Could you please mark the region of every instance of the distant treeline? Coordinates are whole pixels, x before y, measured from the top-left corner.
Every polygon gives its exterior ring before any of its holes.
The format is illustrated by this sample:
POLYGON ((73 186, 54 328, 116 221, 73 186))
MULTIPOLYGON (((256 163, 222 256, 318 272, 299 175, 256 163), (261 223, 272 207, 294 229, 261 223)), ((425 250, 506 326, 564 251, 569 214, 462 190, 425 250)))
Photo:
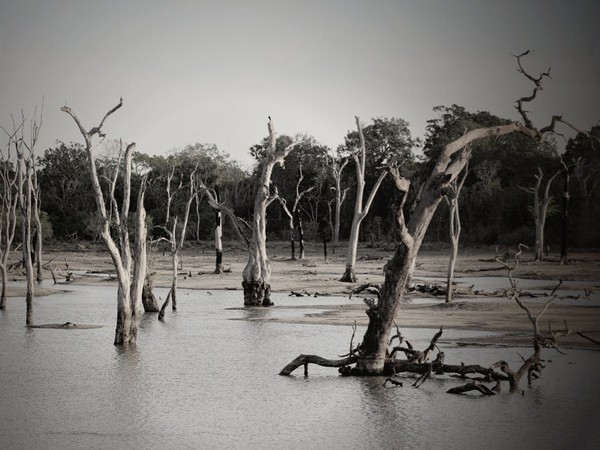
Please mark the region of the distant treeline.
MULTIPOLYGON (((562 199, 568 189, 568 224, 569 245, 573 247, 600 247, 600 196, 598 185, 600 177, 600 125, 569 140, 561 161, 554 142, 540 142, 516 133, 481 141, 473 146, 468 176, 460 196, 462 243, 476 245, 533 243, 535 236, 532 193, 527 190, 535 186, 539 166, 546 179, 559 172, 550 189, 552 196, 546 226, 546 243, 556 247, 560 241, 562 199), (566 186, 565 165, 569 176, 566 186)), ((243 219, 250 220, 258 176, 261 169, 261 153, 266 145, 265 141, 249 147, 257 163, 251 173, 244 170, 213 144, 195 144, 170 154, 153 156, 138 152, 134 158, 134 185, 137 189, 144 173, 148 175, 146 202, 150 236, 159 237, 166 220, 167 202, 167 179, 171 176, 171 191, 176 193, 170 209, 183 215, 190 173, 197 167, 197 176, 243 219)), ((335 187, 331 164, 348 159, 341 178, 341 189, 346 196, 341 208, 340 239, 347 239, 352 220, 356 182, 354 152, 358 146, 357 131, 345 135, 344 144, 333 150, 306 135, 278 137, 278 145, 285 145, 292 140, 298 142, 281 167, 274 168, 271 187, 289 206, 294 202, 297 190, 312 187, 300 200, 298 210, 303 221, 306 240, 330 239, 333 232, 335 187)), ((368 155, 366 165, 366 193, 386 165, 396 163, 413 184, 405 212, 408 216, 419 195, 419 188, 435 159, 445 144, 476 127, 503 124, 509 122, 486 112, 471 113, 456 105, 435 108, 437 117, 429 121, 423 142, 412 138, 406 121, 396 118, 375 118, 363 127, 368 155)), ((98 225, 95 201, 89 176, 87 156, 80 144, 59 143, 57 147, 48 149, 36 161, 45 223, 45 236, 60 240, 98 240, 98 225)), ((383 183, 361 230, 362 241, 389 242, 396 240, 392 210, 397 191, 388 177, 383 183)), ((188 227, 188 239, 207 240, 213 237, 214 213, 201 193, 193 206, 188 227)), ((289 236, 288 220, 280 202, 273 202, 268 209, 267 233, 270 239, 287 240, 289 236)), ((100 176, 108 190, 118 159, 118 142, 105 142, 99 153, 100 176)), ((428 241, 448 241, 448 207, 440 206, 428 232, 428 241)), ((236 234, 228 221, 224 221, 224 239, 236 239, 236 234)))

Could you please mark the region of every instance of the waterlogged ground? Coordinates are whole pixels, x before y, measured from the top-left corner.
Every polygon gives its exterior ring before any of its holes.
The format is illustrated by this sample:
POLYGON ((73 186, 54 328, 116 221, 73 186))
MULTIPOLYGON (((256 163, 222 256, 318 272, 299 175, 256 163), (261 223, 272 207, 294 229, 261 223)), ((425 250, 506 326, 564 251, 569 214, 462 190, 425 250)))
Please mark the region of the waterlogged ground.
MULTIPOLYGON (((334 369, 312 367, 307 379, 300 372, 289 378, 277 375, 283 366, 300 353, 313 353, 332 358, 347 351, 351 329, 346 326, 274 322, 315 314, 340 303, 358 308, 362 301, 336 297, 298 298, 275 293, 276 308, 243 310, 240 291, 182 290, 178 297, 179 311, 168 313, 163 324, 153 316, 143 317, 138 346, 122 350, 112 345, 115 316, 115 285, 65 286, 65 292, 35 299, 36 323, 98 324, 97 329, 25 329, 23 298, 10 298, 7 311, 0 314, 0 440, 3 448, 19 449, 56 448, 343 448, 362 449, 499 448, 596 449, 600 438, 600 391, 597 387, 600 352, 570 349, 565 356, 548 350, 543 379, 517 393, 506 392, 485 399, 476 395, 454 396, 444 392, 460 382, 450 379, 431 379, 418 389, 410 388, 410 380, 402 387, 384 387, 382 378, 340 378, 334 369)), ((528 348, 470 347, 455 344, 464 338, 496 337, 491 331, 447 330, 440 344, 448 362, 490 364, 502 358, 516 364, 528 348)), ((404 330, 417 346, 425 346, 434 331, 430 327, 404 330)))

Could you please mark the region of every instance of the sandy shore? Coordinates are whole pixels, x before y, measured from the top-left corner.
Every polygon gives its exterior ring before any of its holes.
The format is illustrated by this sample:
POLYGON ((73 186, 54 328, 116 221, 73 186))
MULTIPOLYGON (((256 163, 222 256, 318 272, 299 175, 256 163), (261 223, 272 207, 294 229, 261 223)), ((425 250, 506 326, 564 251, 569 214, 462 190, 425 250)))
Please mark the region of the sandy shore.
MULTIPOLYGON (((579 252, 570 254, 570 265, 559 265, 557 255, 550 255, 547 262, 534 262, 529 254, 525 256, 513 276, 530 280, 538 280, 535 293, 551 292, 560 278, 564 283, 557 291, 559 301, 548 309, 539 324, 545 329, 549 321, 554 329, 561 329, 566 319, 570 330, 579 331, 600 341, 600 253, 579 252)), ((274 243, 269 248, 272 270, 272 290, 280 292, 307 292, 312 295, 306 298, 307 306, 318 304, 315 294, 340 296, 340 305, 320 307, 324 313, 305 315, 299 307, 297 317, 285 318, 286 322, 349 325, 355 322, 360 325, 367 325, 364 305, 350 304, 344 300, 354 286, 337 281, 345 269, 344 248, 333 254, 331 250, 326 264, 320 246, 308 243, 305 260, 290 260, 288 243, 274 243)), ((402 328, 418 327, 427 328, 466 329, 505 332, 501 339, 493 338, 495 344, 529 343, 531 334, 531 326, 523 310, 500 294, 492 295, 459 295, 453 304, 445 305, 441 297, 415 293, 407 295, 397 317, 397 323, 402 328)), ((209 243, 191 245, 183 250, 179 281, 179 288, 215 290, 219 289, 238 290, 242 304, 241 273, 246 263, 246 255, 242 248, 225 248, 224 261, 227 272, 219 275, 214 274, 214 251, 209 243)), ((67 267, 74 273, 75 283, 86 284, 105 283, 112 266, 108 254, 101 245, 84 245, 75 244, 49 248, 45 252, 45 261, 51 261, 60 282, 67 267)), ((494 259, 495 249, 479 249, 460 252, 455 275, 460 286, 466 286, 486 277, 506 277, 506 270, 494 259)), ((357 265, 359 283, 383 283, 382 268, 393 253, 392 249, 360 247, 357 265)), ((433 278, 444 279, 448 256, 447 250, 423 249, 418 260, 414 282, 419 283, 431 283, 433 278)), ((155 252, 150 255, 150 271, 155 272, 154 285, 166 287, 170 285, 170 259, 168 253, 155 252)), ((592 346, 590 342, 574 334, 560 340, 566 346, 592 346)), ((539 311, 545 299, 524 299, 533 311, 539 311)), ((12 290, 9 295, 22 296, 23 292, 12 290)), ((21 278, 20 273, 11 273, 12 280, 21 278)), ((46 289, 37 295, 51 294, 53 289, 46 289)))

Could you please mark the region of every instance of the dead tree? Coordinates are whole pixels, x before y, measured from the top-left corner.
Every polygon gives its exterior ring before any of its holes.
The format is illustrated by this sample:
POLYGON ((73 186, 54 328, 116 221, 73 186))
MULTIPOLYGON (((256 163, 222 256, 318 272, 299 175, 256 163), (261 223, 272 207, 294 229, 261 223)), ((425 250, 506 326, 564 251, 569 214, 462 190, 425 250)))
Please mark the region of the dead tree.
POLYGON ((270 193, 271 174, 275 165, 283 163, 284 159, 296 144, 292 143, 281 149, 277 149, 276 133, 272 121, 269 119, 268 126, 269 138, 263 162, 263 166, 256 195, 254 206, 254 212, 251 223, 252 235, 250 240, 248 262, 242 273, 243 280, 242 284, 244 292, 244 306, 269 306, 273 304, 270 299, 271 288, 270 283, 271 270, 266 249, 266 208, 276 198, 270 193))
POLYGON ((335 254, 335 249, 339 243, 340 218, 341 216, 341 207, 345 200, 349 187, 342 190, 341 183, 342 173, 349 161, 348 159, 338 160, 332 157, 330 167, 336 186, 331 188, 335 191, 335 211, 333 233, 333 250, 335 254))
POLYGON ((375 196, 387 173, 384 169, 379 176, 368 197, 366 203, 363 204, 364 191, 365 185, 366 151, 366 146, 362 128, 359 118, 355 117, 359 138, 359 147, 358 152, 354 154, 354 158, 356 167, 357 189, 355 201, 355 206, 349 241, 346 262, 345 272, 339 281, 352 283, 356 282, 355 267, 360 229, 360 225, 368 213, 375 196))
MULTIPOLYGON (((117 296, 117 320, 114 343, 116 345, 135 344, 137 339, 138 327, 141 314, 141 297, 143 284, 146 273, 140 268, 140 264, 146 265, 146 258, 140 257, 138 244, 135 248, 135 252, 132 256, 128 222, 130 211, 131 183, 131 164, 134 142, 127 145, 124 152, 121 146, 122 161, 123 195, 120 210, 112 189, 109 201, 110 207, 107 209, 105 196, 101 187, 97 171, 93 141, 94 135, 103 138, 102 127, 109 116, 122 107, 123 103, 121 98, 119 103, 105 114, 98 126, 86 130, 70 107, 64 106, 60 110, 71 116, 84 139, 88 159, 91 181, 94 192, 101 229, 101 236, 106 245, 116 270, 118 283, 117 296), (111 232, 111 225, 116 230, 116 240, 111 232)), ((145 224, 139 216, 144 214, 143 205, 138 205, 138 224, 144 224, 141 228, 145 228, 145 224)), ((136 241, 145 240, 145 233, 136 232, 136 241)), ((117 165, 117 172, 121 169, 117 165)))
POLYGON ((449 207, 449 228, 451 244, 451 253, 448 266, 446 295, 445 302, 450 303, 452 302, 454 290, 453 285, 454 273, 458 252, 459 241, 461 232, 461 228, 459 204, 459 198, 460 192, 469 173, 468 161, 460 180, 454 180, 450 185, 448 191, 444 197, 449 207))
POLYGON ((296 144, 292 142, 280 149, 277 148, 276 133, 272 122, 269 118, 268 126, 269 138, 263 161, 261 174, 254 204, 254 213, 250 225, 235 215, 233 211, 218 201, 214 192, 205 186, 203 182, 199 182, 199 189, 206 195, 211 207, 221 210, 230 218, 238 235, 248 250, 248 262, 242 273, 242 285, 244 292, 244 306, 269 306, 273 304, 270 299, 270 277, 271 271, 266 249, 266 211, 268 206, 278 198, 277 192, 271 193, 270 187, 272 171, 276 164, 280 164, 296 144))
POLYGON ((19 128, 9 133, 3 129, 7 135, 8 141, 6 152, 0 152, 0 187, 1 191, 0 198, 0 271, 2 282, 0 297, 0 310, 5 310, 7 299, 6 285, 8 280, 8 260, 12 248, 12 244, 15 236, 17 220, 17 208, 19 200, 18 191, 18 167, 13 167, 12 162, 12 150, 18 137, 19 128))
MULTIPOLYGON (((186 236, 187 227, 191 206, 196 197, 197 193, 195 187, 195 177, 197 167, 191 172, 189 180, 188 197, 186 201, 182 227, 178 238, 177 234, 178 218, 176 215, 169 230, 168 226, 161 227, 167 235, 169 239, 161 238, 169 243, 171 248, 172 272, 171 299, 172 310, 175 311, 177 308, 176 297, 178 276, 179 254, 184 245, 186 236)), ((175 194, 170 188, 174 172, 174 166, 167 180, 167 203, 169 206, 172 202, 175 194)), ((176 191, 183 187, 181 182, 179 187, 176 191)), ((170 217, 168 210, 167 212, 167 218, 170 217)))
POLYGON ((314 186, 308 188, 301 191, 300 186, 304 178, 302 170, 302 166, 300 163, 299 170, 299 178, 296 185, 296 189, 294 201, 291 210, 287 207, 287 200, 278 195, 277 197, 281 204, 289 220, 289 235, 291 247, 291 259, 296 261, 295 248, 295 242, 296 240, 295 229, 298 228, 299 252, 299 259, 304 259, 304 245, 302 221, 301 220, 298 209, 299 203, 303 196, 313 190, 314 186))
POLYGON ((520 186, 521 189, 533 194, 534 202, 533 208, 535 224, 535 233, 536 237, 535 242, 535 261, 542 261, 544 256, 544 234, 546 218, 549 205, 552 199, 550 195, 550 189, 552 184, 556 177, 560 174, 560 170, 555 172, 546 182, 543 188, 543 194, 539 194, 542 187, 542 182, 544 175, 542 170, 539 166, 537 169, 537 174, 533 176, 536 180, 536 185, 532 188, 527 188, 520 186))
POLYGON ((39 121, 36 112, 32 121, 29 134, 30 138, 29 141, 23 140, 23 145, 28 151, 28 159, 31 165, 31 211, 34 228, 34 232, 31 238, 32 258, 32 264, 35 264, 36 281, 40 282, 43 281, 43 268, 42 255, 43 233, 40 215, 41 215, 41 198, 40 189, 37 178, 37 171, 35 161, 35 149, 42 123, 42 114, 40 112, 39 121))
MULTIPOLYGON (((222 213, 221 208, 215 208, 215 219, 214 240, 215 252, 216 256, 215 263, 215 274, 222 274, 224 270, 223 263, 223 254, 222 231, 222 213)), ((218 193, 215 189, 215 196, 218 204, 218 193)))
POLYGON ((542 139, 545 133, 553 132, 557 122, 567 123, 558 116, 553 117, 550 125, 540 129, 534 127, 523 108, 523 103, 534 99, 541 86, 541 80, 547 76, 547 72, 535 78, 526 73, 521 64, 521 58, 529 52, 516 56, 519 71, 535 84, 533 95, 517 99, 517 108, 524 122, 515 122, 497 126, 477 128, 467 132, 459 138, 447 144, 440 153, 429 177, 425 183, 420 198, 408 223, 405 222, 403 208, 410 184, 394 166, 389 169, 396 187, 400 194, 396 207, 395 217, 399 244, 393 257, 384 267, 384 283, 378 300, 370 303, 366 312, 369 319, 368 326, 356 356, 356 364, 351 373, 364 375, 381 374, 393 368, 388 353, 388 346, 391 330, 410 276, 413 264, 433 216, 449 185, 456 179, 467 163, 468 145, 481 139, 513 133, 519 133, 534 139, 542 139))
MULTIPOLYGON (((563 177, 563 189, 561 207, 561 233, 560 256, 560 264, 564 265, 568 263, 567 249, 568 231, 568 220, 570 196, 569 188, 570 184, 570 169, 561 156, 560 160, 562 168, 563 177)), ((597 178, 594 182, 597 183, 597 178)))
POLYGON ((39 132, 39 127, 34 119, 31 124, 31 129, 28 142, 26 141, 25 130, 26 120, 22 113, 19 126, 13 121, 13 130, 10 134, 17 158, 16 181, 18 204, 21 220, 21 228, 23 264, 26 274, 26 326, 34 326, 33 314, 34 280, 32 229, 31 230, 33 202, 33 189, 34 151, 39 132))

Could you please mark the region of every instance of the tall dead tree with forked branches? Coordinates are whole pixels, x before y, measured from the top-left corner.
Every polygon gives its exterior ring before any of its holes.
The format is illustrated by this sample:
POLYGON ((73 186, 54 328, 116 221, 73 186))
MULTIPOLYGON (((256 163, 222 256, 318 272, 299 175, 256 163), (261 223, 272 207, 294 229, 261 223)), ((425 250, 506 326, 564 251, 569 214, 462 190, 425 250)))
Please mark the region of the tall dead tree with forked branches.
POLYGON ((355 268, 360 230, 361 223, 368 213, 373 202, 374 198, 388 171, 382 170, 372 189, 365 203, 363 203, 365 184, 366 156, 366 146, 362 126, 358 117, 355 118, 359 139, 359 147, 357 152, 353 155, 356 165, 356 171, 357 187, 354 212, 350 234, 346 259, 346 265, 345 272, 339 281, 353 283, 357 281, 355 272, 355 268))
POLYGON ((267 207, 278 198, 277 192, 271 193, 271 175, 274 167, 278 164, 282 164, 285 158, 297 143, 285 143, 278 149, 277 138, 273 123, 269 117, 268 126, 269 137, 262 162, 262 169, 254 204, 254 212, 250 224, 237 217, 232 210, 219 202, 214 190, 209 189, 203 182, 199 181, 199 189, 206 195, 210 205, 215 209, 222 211, 231 219, 235 229, 248 251, 248 261, 242 273, 242 285, 244 293, 244 306, 269 306, 273 304, 270 299, 271 288, 270 283, 271 270, 266 249, 266 233, 267 207))
POLYGON ((140 256, 141 241, 146 239, 145 209, 143 204, 145 181, 141 185, 137 208, 137 223, 140 228, 136 234, 135 251, 132 255, 128 221, 130 216, 132 157, 135 143, 128 144, 123 152, 122 145, 119 159, 112 185, 114 186, 120 170, 122 170, 123 190, 123 197, 120 209, 112 187, 108 203, 102 190, 97 171, 93 140, 95 136, 105 138, 102 128, 107 118, 123 106, 122 98, 119 103, 105 114, 99 125, 88 130, 82 124, 70 107, 64 106, 60 110, 71 116, 84 139, 88 159, 90 175, 100 221, 100 228, 101 237, 107 247, 117 273, 118 284, 117 299, 117 320, 114 345, 135 344, 137 339, 139 321, 141 316, 141 296, 146 273, 145 267, 146 263, 145 257, 140 256), (111 232, 111 226, 116 229, 116 240, 111 232))
POLYGON ((460 192, 469 173, 468 161, 460 180, 455 180, 450 184, 449 188, 444 197, 449 207, 449 230, 451 245, 451 251, 447 273, 447 284, 445 300, 446 303, 451 303, 453 298, 454 290, 453 284, 455 267, 458 254, 458 249, 461 232, 461 228, 459 201, 460 192))
POLYGON ((534 253, 536 261, 542 261, 544 257, 544 253, 545 237, 544 239, 545 226, 548 210, 552 197, 550 194, 551 185, 555 179, 561 172, 560 170, 557 171, 547 179, 545 184, 542 189, 544 174, 541 168, 538 166, 536 175, 534 175, 536 182, 534 187, 530 188, 520 187, 527 192, 533 194, 534 201, 533 210, 535 225, 535 246, 534 253))

